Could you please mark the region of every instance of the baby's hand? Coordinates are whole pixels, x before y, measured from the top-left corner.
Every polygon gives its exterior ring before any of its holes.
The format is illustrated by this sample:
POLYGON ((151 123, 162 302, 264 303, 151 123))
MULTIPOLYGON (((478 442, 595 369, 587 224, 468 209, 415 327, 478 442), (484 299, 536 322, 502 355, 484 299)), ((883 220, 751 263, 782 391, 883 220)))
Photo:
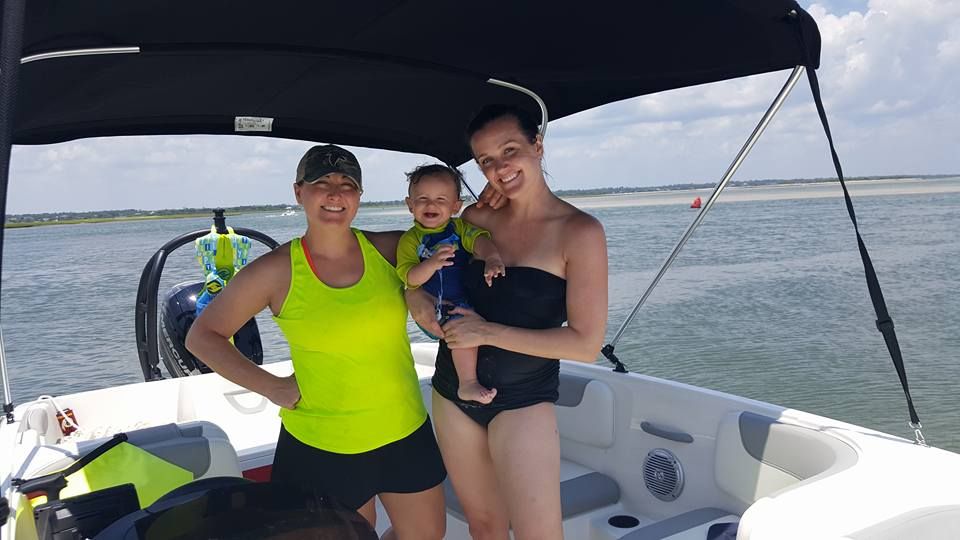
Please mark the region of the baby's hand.
POLYGON ((499 256, 495 256, 491 257, 488 257, 485 262, 484 277, 488 286, 492 286, 493 277, 501 276, 505 276, 505 266, 502 260, 499 256))
POLYGON ((442 244, 436 248, 433 255, 428 260, 434 267, 437 270, 454 264, 453 258, 456 250, 456 246, 449 244, 442 244))

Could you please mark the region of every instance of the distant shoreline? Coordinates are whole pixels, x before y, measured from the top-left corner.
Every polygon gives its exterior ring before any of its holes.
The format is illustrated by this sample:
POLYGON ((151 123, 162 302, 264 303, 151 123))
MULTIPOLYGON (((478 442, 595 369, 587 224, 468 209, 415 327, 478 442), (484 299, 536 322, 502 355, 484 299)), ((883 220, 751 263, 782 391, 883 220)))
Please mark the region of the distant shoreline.
MULTIPOLYGON (((60 225, 70 225, 138 221, 146 221, 172 219, 207 218, 212 218, 214 209, 201 209, 195 212, 166 214, 164 209, 147 215, 126 215, 111 217, 78 218, 70 219, 53 219, 46 221, 31 221, 5 222, 4 229, 10 229, 27 228, 60 225)), ((224 217, 255 214, 283 212, 283 209, 260 209, 238 210, 231 208, 224 208, 224 217)), ((365 209, 392 208, 400 204, 382 204, 372 203, 368 205, 362 205, 365 209)), ((298 207, 299 213, 303 212, 298 207)))
MULTIPOLYGON (((717 200, 718 204, 741 202, 799 200, 844 197, 839 183, 809 182, 802 183, 755 186, 734 186, 724 190, 717 200)), ((699 196, 705 205, 714 188, 707 188, 666 191, 571 197, 564 197, 567 201, 581 209, 668 205, 689 205, 699 196)), ((960 176, 952 176, 938 180, 920 179, 915 177, 877 180, 854 180, 847 183, 847 188, 854 200, 867 197, 886 196, 904 196, 929 194, 960 193, 960 176)))
MULTIPOLYGON (((605 206, 626 206, 656 204, 676 204, 691 196, 712 192, 716 184, 675 184, 666 186, 644 187, 615 187, 574 190, 556 190, 556 194, 582 208, 605 206)), ((200 208, 147 211, 130 209, 109 211, 21 214, 7 215, 4 228, 21 228, 42 226, 102 223, 108 222, 211 217, 213 209, 200 208)), ((730 186, 738 194, 732 197, 724 195, 724 201, 765 200, 781 197, 773 194, 783 188, 812 188, 820 190, 817 194, 805 193, 802 198, 833 196, 832 189, 840 190, 836 177, 814 179, 732 181, 730 186)), ((850 186, 882 186, 892 184, 916 183, 931 184, 941 180, 960 180, 960 175, 916 175, 873 177, 858 177, 846 179, 850 186)), ((234 215, 290 211, 294 207, 284 204, 274 205, 244 206, 225 208, 226 215, 234 215)), ((403 200, 389 201, 375 201, 361 203, 361 210, 387 210, 403 206, 403 200)), ((867 195, 906 194, 910 190, 888 188, 875 190, 867 195)))
MULTIPOLYGON (((90 224, 112 222, 133 221, 145 221, 167 219, 196 218, 202 218, 211 217, 212 211, 205 212, 178 214, 153 214, 149 215, 108 217, 96 218, 84 218, 44 221, 9 222, 5 223, 5 228, 10 229, 35 227, 53 225, 61 225, 90 224)), ((225 211, 225 216, 231 216, 240 215, 240 212, 225 211)))

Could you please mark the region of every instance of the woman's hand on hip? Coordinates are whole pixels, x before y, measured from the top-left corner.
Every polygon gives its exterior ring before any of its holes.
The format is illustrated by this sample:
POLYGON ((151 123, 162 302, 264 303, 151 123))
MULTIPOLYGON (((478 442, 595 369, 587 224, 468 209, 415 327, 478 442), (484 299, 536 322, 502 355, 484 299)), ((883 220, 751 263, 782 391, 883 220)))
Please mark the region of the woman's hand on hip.
POLYGON ((449 348, 456 349, 471 348, 490 344, 496 325, 487 321, 470 308, 457 307, 451 310, 450 314, 461 315, 461 317, 447 322, 443 327, 446 342, 449 348))
POLYGON ((405 292, 405 298, 409 312, 416 323, 422 328, 431 334, 440 338, 446 337, 444 331, 437 320, 436 299, 431 295, 421 289, 407 289, 405 292))
POLYGON ((285 377, 278 377, 276 383, 269 393, 266 397, 272 402, 283 408, 290 409, 294 409, 301 398, 300 390, 294 373, 289 376, 285 377))

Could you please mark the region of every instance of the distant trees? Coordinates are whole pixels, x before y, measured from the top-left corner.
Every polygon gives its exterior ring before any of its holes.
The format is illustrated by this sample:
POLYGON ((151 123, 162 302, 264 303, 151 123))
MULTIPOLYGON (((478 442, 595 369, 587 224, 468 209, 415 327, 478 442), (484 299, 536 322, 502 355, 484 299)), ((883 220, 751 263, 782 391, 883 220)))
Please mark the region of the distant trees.
MULTIPOLYGON (((166 217, 204 216, 212 215, 212 208, 182 208, 147 211, 134 209, 106 210, 83 212, 69 212, 10 214, 6 215, 6 225, 11 226, 20 226, 32 224, 71 223, 90 221, 103 221, 117 219, 154 219, 166 217)), ((614 187, 559 190, 555 193, 560 196, 590 196, 645 192, 705 189, 714 187, 716 183, 692 183, 692 182, 660 186, 629 187, 625 186, 614 187)), ((836 182, 836 177, 806 179, 760 179, 741 181, 732 181, 730 186, 747 187, 786 184, 836 182)), ((250 205, 225 208, 228 214, 283 211, 297 205, 281 204, 272 205, 250 205)), ((872 180, 910 178, 928 179, 955 178, 959 175, 940 174, 935 175, 862 176, 845 178, 849 180, 872 180)), ((402 200, 362 202, 361 207, 380 207, 399 206, 404 204, 402 200)))

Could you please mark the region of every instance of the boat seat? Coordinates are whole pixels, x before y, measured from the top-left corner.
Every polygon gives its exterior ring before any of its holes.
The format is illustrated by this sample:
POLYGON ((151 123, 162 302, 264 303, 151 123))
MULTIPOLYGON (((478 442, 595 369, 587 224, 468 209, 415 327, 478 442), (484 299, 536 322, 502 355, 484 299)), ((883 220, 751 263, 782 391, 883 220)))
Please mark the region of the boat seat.
POLYGON ((717 508, 700 508, 683 513, 673 517, 658 521, 632 531, 624 536, 620 537, 620 540, 705 540, 711 525, 739 522, 739 516, 717 508))
MULTIPOLYGON (((213 423, 205 421, 192 421, 179 424, 169 424, 150 427, 127 432, 128 442, 158 457, 193 473, 195 479, 217 476, 243 476, 236 453, 225 432, 213 423)), ((94 440, 77 442, 72 448, 67 445, 60 445, 67 450, 56 454, 57 459, 41 464, 36 468, 31 467, 29 478, 61 470, 81 456, 88 453, 108 440, 108 437, 94 440)))
POLYGON ((60 439, 62 435, 57 419, 56 413, 56 409, 50 401, 42 401, 38 400, 31 404, 24 413, 21 422, 20 432, 34 431, 40 443, 49 445, 56 444, 60 439))
MULTIPOLYGON (((564 520, 572 518, 608 506, 616 504, 620 498, 620 490, 618 484, 610 477, 566 460, 561 460, 561 506, 562 516, 564 520)), ((448 477, 443 484, 447 507, 447 511, 462 521, 466 521, 463 509, 455 493, 448 477)))
POLYGON ((718 487, 738 499, 747 506, 764 497, 768 497, 822 477, 835 474, 854 465, 858 459, 856 451, 848 444, 826 433, 748 411, 742 411, 724 416, 718 429, 715 474, 718 487))

